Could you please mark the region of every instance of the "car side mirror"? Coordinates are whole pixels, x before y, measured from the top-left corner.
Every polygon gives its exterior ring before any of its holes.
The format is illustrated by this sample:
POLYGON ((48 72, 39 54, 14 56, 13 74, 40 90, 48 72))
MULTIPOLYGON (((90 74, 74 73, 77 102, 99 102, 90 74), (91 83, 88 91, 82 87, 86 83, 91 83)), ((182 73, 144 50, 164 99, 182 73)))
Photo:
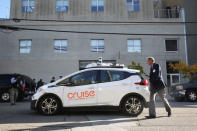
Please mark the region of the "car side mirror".
POLYGON ((72 83, 60 83, 62 84, 58 84, 58 86, 72 86, 72 83))

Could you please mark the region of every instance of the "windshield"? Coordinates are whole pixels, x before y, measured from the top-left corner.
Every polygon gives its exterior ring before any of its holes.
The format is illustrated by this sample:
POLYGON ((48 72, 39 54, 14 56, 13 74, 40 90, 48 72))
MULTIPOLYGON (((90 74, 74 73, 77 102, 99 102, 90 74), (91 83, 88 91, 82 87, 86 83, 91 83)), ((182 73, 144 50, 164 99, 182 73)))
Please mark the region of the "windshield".
POLYGON ((190 79, 190 83, 192 83, 197 82, 197 76, 195 76, 190 79))

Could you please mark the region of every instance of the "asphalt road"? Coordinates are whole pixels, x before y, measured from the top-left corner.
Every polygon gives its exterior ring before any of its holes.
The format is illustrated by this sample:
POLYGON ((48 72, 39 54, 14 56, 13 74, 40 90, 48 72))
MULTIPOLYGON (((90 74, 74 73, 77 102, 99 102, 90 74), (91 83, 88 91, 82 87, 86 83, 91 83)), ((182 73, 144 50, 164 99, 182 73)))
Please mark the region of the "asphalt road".
POLYGON ((54 116, 43 116, 35 112, 30 110, 30 102, 21 102, 16 105, 11 107, 9 103, 0 103, 0 131, 15 130, 21 131, 21 130, 25 131, 29 130, 42 131, 48 130, 83 131, 138 131, 197 131, 197 103, 193 103, 181 102, 180 103, 172 102, 170 103, 173 109, 173 113, 172 117, 167 117, 167 114, 164 109, 161 103, 157 103, 157 118, 149 120, 145 119, 145 116, 148 115, 148 109, 145 109, 141 115, 137 117, 131 117, 125 116, 118 112, 114 111, 88 111, 84 112, 78 111, 67 111, 58 115, 54 116))

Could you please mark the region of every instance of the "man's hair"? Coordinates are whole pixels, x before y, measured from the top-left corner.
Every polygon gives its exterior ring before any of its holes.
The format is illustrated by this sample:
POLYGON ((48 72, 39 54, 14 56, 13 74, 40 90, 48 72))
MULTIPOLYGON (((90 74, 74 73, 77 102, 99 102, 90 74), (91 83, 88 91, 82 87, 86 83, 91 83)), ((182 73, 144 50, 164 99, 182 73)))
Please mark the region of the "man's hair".
POLYGON ((155 63, 155 58, 153 57, 147 57, 148 62, 149 61, 153 61, 151 62, 155 63))

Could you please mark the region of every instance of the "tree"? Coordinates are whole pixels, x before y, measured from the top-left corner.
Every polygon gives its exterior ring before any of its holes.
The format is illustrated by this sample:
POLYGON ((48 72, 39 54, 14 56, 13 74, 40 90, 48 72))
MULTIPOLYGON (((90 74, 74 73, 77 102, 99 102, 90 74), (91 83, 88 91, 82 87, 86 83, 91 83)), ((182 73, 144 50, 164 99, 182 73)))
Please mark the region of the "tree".
POLYGON ((189 78, 189 79, 193 77, 195 75, 197 75, 197 64, 193 65, 191 65, 191 66, 187 64, 184 62, 180 62, 175 64, 170 63, 169 65, 171 69, 174 69, 172 70, 177 71, 182 74, 184 78, 189 78))
POLYGON ((145 74, 144 69, 141 65, 140 63, 137 63, 133 61, 132 60, 131 65, 128 66, 128 69, 134 69, 139 70, 141 75, 144 74, 145 74))

